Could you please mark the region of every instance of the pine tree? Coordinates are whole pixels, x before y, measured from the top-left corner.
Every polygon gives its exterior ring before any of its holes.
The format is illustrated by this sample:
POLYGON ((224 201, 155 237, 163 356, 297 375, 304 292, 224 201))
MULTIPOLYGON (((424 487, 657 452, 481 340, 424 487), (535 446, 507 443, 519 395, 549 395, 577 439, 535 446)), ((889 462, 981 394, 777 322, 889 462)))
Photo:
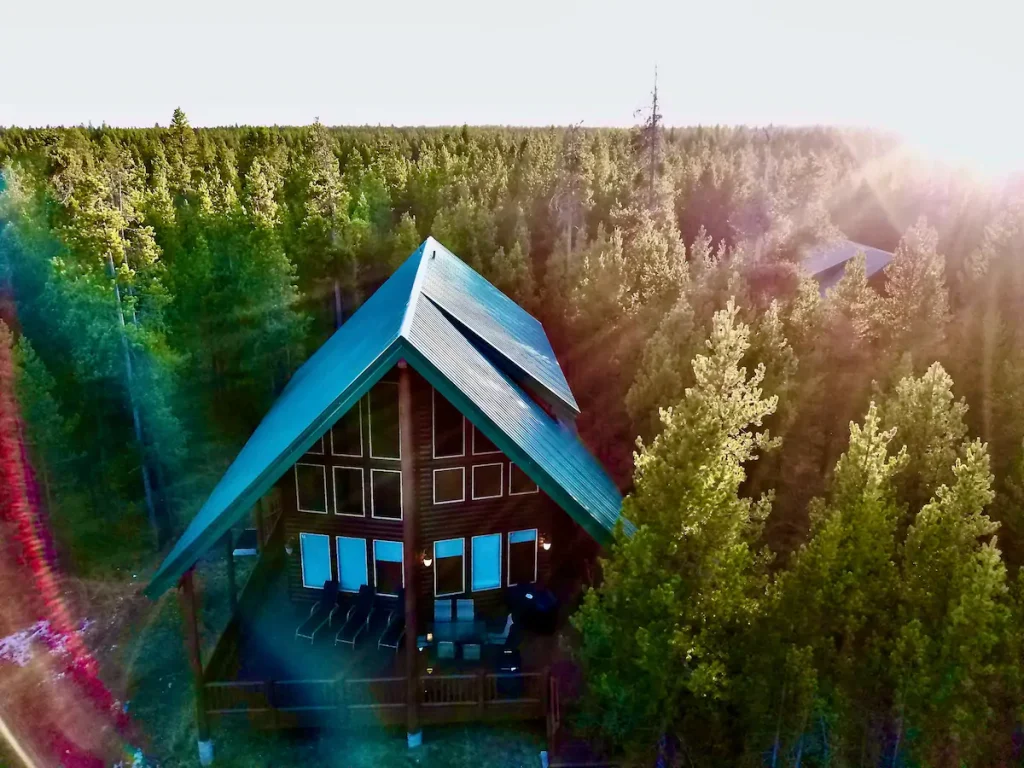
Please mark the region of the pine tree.
POLYGON ((885 342, 897 355, 914 350, 925 360, 934 359, 941 350, 949 320, 949 304, 945 280, 944 258, 938 253, 938 234, 922 219, 904 235, 894 254, 892 262, 885 269, 887 295, 883 305, 883 322, 885 342))
POLYGON ((573 622, 583 636, 579 656, 590 683, 584 703, 587 721, 612 743, 622 745, 631 753, 650 754, 660 735, 671 731, 684 738, 713 743, 716 703, 733 695, 736 641, 758 610, 758 594, 764 591, 763 562, 752 547, 767 511, 767 500, 752 501, 738 494, 745 477, 744 465, 772 444, 767 433, 755 431, 776 408, 776 398, 762 398, 763 367, 759 366, 750 377, 740 363, 749 345, 749 328, 737 322, 737 309, 732 303, 715 316, 706 354, 694 359, 695 384, 677 407, 663 410, 663 430, 649 446, 641 445, 636 458, 635 492, 624 502, 623 515, 637 526, 632 536, 620 531, 604 568, 604 584, 588 593, 573 622))

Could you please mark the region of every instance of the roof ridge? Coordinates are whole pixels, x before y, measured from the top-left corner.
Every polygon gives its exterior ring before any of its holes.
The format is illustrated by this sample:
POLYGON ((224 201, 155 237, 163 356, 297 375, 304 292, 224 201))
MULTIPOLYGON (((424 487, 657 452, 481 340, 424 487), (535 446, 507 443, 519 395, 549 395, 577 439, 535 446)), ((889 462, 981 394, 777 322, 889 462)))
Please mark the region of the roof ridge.
POLYGON ((426 258, 427 247, 434 238, 428 236, 420 246, 420 260, 417 266, 417 271, 410 289, 410 294, 399 330, 398 337, 406 337, 411 327, 415 313, 417 303, 422 291, 422 285, 426 275, 427 262, 434 257, 436 250, 432 252, 430 258, 426 258))

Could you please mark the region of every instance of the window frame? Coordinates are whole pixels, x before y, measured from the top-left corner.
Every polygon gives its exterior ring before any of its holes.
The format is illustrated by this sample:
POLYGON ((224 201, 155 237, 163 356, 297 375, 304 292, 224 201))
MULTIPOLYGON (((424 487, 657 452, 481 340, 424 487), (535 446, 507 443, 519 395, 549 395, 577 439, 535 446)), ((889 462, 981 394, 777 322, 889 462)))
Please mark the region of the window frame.
POLYGON ((471 478, 471 501, 502 498, 504 495, 504 462, 493 462, 488 463, 472 465, 471 478), (476 493, 475 482, 476 469, 480 468, 494 466, 499 467, 499 492, 495 495, 478 496, 476 493))
POLYGON ((473 593, 498 590, 502 589, 501 567, 502 563, 502 533, 479 534, 471 537, 471 547, 470 588, 473 593), (475 588, 473 581, 472 573, 476 560, 475 551, 473 547, 473 543, 476 539, 498 537, 498 584, 493 587, 475 588))
POLYGON ((342 540, 361 541, 363 545, 364 571, 367 585, 369 582, 369 572, 366 561, 368 554, 367 539, 357 536, 335 535, 335 555, 338 565, 337 569, 338 573, 337 579, 339 587, 339 591, 351 594, 357 594, 359 589, 353 590, 345 589, 342 585, 342 560, 339 545, 342 540))
POLYGON ((401 469, 381 468, 370 468, 370 480, 371 519, 395 522, 401 522, 404 518, 404 492, 401 469), (373 480, 374 473, 384 473, 397 474, 399 477, 399 500, 400 514, 398 518, 379 516, 375 514, 375 498, 373 480))
POLYGON ((520 586, 521 582, 511 583, 511 554, 512 534, 532 531, 534 535, 533 541, 534 549, 534 573, 533 580, 525 583, 536 584, 539 570, 539 528, 532 528, 528 529, 521 529, 508 532, 506 537, 507 541, 507 548, 506 587, 520 586))
POLYGON ((327 491, 327 466, 323 464, 316 464, 302 461, 294 463, 293 468, 295 486, 296 508, 298 512, 313 514, 330 514, 327 491), (298 470, 299 466, 313 467, 321 470, 323 475, 324 511, 311 510, 302 508, 300 500, 298 470))
POLYGON ((431 388, 432 395, 431 400, 431 455, 433 459, 448 459, 461 458, 466 456, 466 437, 465 433, 466 417, 453 405, 461 420, 461 441, 462 447, 460 453, 443 455, 438 454, 436 446, 436 401, 437 393, 436 389, 431 388))
POLYGON ((457 538, 446 539, 433 542, 432 549, 433 556, 434 596, 440 598, 466 594, 466 542, 465 537, 455 537, 457 538), (457 592, 453 592, 439 593, 437 587, 438 568, 439 560, 437 553, 437 544, 451 541, 460 541, 462 549, 461 556, 461 590, 457 592))
POLYGON ((324 455, 325 448, 323 435, 321 435, 319 439, 314 443, 314 446, 319 444, 319 450, 314 450, 314 447, 312 446, 305 452, 306 454, 315 455, 319 456, 324 455))
POLYGON ((496 446, 496 450, 490 451, 478 451, 476 448, 476 436, 478 432, 485 437, 482 432, 474 423, 472 426, 472 436, 471 440, 472 444, 472 455, 477 456, 496 455, 502 453, 501 449, 496 446))
POLYGON ((439 506, 466 502, 466 474, 464 465, 463 466, 447 467, 436 468, 432 470, 432 505, 439 506), (462 493, 460 499, 455 499, 443 501, 438 501, 437 496, 437 492, 436 477, 439 472, 452 472, 457 471, 461 472, 462 481, 461 482, 462 493))
MULTIPOLYGON (((331 436, 331 456, 349 458, 363 458, 365 452, 365 448, 363 439, 362 404, 363 398, 360 398, 355 405, 358 413, 359 427, 359 454, 349 454, 336 451, 334 444, 334 427, 337 423, 337 421, 331 427, 329 431, 331 436)), ((341 418, 348 415, 346 412, 341 418)))
MULTIPOLYGON (((515 463, 510 460, 509 464, 508 479, 509 477, 508 488, 508 496, 518 496, 539 494, 540 490, 539 485, 526 475, 528 479, 532 482, 534 486, 533 490, 528 491, 512 492, 512 472, 514 467, 516 467, 515 463)), ((524 476, 526 474, 522 467, 518 467, 519 471, 523 472, 524 476)))
POLYGON ((398 382, 381 380, 368 390, 366 397, 367 402, 368 420, 368 428, 369 458, 373 459, 389 461, 401 461, 402 441, 401 407, 398 401, 398 382), (398 403, 398 456, 379 456, 374 454, 372 434, 372 414, 373 410, 372 401, 372 395, 373 389, 381 385, 392 386, 396 387, 396 403, 398 403))
POLYGON ((341 465, 332 465, 332 494, 334 505, 334 514, 338 516, 357 518, 361 519, 366 517, 366 500, 365 475, 364 468, 360 467, 341 465), (342 512, 339 511, 339 505, 337 499, 337 488, 338 486, 336 474, 338 470, 354 470, 360 472, 361 494, 361 513, 357 514, 342 512))
POLYGON ((331 579, 334 580, 334 568, 331 556, 331 535, 325 534, 306 532, 299 532, 299 546, 300 574, 303 587, 309 589, 323 590, 323 584, 315 585, 306 584, 305 559, 303 554, 302 541, 304 537, 327 539, 327 552, 328 562, 331 579))
MULTIPOLYGON (((372 551, 374 567, 374 581, 373 585, 375 594, 386 597, 397 597, 397 593, 385 593, 377 591, 378 585, 377 562, 378 564, 377 551, 377 543, 379 542, 400 544, 402 553, 401 569, 402 577, 402 588, 405 589, 405 569, 404 565, 405 547, 402 541, 379 539, 374 538, 372 551)), ((387 563, 393 561, 383 561, 387 563)))

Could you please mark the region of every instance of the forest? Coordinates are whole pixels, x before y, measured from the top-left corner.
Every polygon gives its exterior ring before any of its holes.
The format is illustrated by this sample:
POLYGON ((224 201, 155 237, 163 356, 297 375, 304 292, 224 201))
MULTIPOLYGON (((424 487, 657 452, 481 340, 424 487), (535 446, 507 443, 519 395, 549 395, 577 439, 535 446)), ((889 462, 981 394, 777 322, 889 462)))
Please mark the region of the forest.
POLYGON ((669 752, 680 766, 1002 765, 1019 763, 1024 694, 1024 188, 1015 182, 981 179, 920 156, 892 135, 834 128, 665 127, 655 105, 633 129, 460 127, 434 128, 235 127, 193 129, 179 108, 166 128, 0 129, 0 330, 32 459, 63 568, 109 580, 152 564, 188 521, 292 373, 429 233, 543 321, 581 407, 580 434, 627 494, 623 511, 636 533, 619 532, 573 622, 585 685, 576 724, 595 741, 642 765, 669 752), (842 237, 895 252, 880 290, 869 284, 860 258, 825 296, 800 264, 810 249, 842 237))

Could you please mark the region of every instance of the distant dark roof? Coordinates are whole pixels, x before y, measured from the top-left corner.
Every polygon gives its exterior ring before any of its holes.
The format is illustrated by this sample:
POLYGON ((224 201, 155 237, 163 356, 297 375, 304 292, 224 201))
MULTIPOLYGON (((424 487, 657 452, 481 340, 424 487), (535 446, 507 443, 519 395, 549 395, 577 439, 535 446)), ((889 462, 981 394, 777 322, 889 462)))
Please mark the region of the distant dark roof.
POLYGON ((551 417, 526 390, 550 404, 575 414, 577 406, 541 324, 435 240, 430 237, 298 371, 232 463, 145 590, 153 598, 167 589, 242 517, 298 459, 397 362, 403 358, 591 535, 606 541, 619 519, 622 499, 617 487, 580 441, 571 422, 551 417))
POLYGON ((845 271, 845 265, 860 252, 865 253, 866 274, 869 279, 884 269, 892 261, 893 253, 848 240, 843 239, 832 242, 812 250, 803 261, 803 266, 806 271, 818 280, 823 295, 841 279, 845 271))

